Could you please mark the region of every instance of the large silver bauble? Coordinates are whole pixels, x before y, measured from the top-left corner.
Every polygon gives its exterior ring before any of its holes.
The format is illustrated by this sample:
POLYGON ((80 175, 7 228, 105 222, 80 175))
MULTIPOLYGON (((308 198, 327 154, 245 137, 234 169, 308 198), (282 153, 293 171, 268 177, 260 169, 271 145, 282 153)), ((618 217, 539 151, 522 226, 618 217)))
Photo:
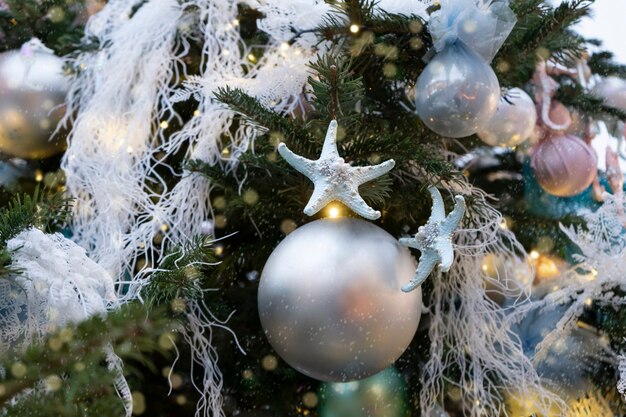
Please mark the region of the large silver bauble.
POLYGON ((489 65, 479 56, 459 42, 446 47, 443 51, 435 55, 418 78, 415 90, 415 102, 417 114, 426 125, 436 133, 443 136, 456 138, 465 137, 476 133, 477 129, 488 121, 496 111, 500 97, 500 90, 499 83, 495 74, 489 65))
POLYGON ((415 274, 415 263, 409 252, 384 230, 368 222, 347 218, 318 220, 300 227, 286 237, 269 257, 261 276, 258 294, 258 305, 261 322, 269 341, 279 355, 290 365, 304 374, 319 380, 336 382, 362 379, 378 373, 394 362, 407 348, 417 329, 421 313, 422 297, 420 288, 410 293, 401 292, 401 287, 415 274))
POLYGON ((481 140, 490 146, 511 147, 516 146, 532 136, 535 127, 537 116, 535 105, 529 95, 521 89, 517 88, 513 88, 507 92, 506 96, 501 98, 496 113, 483 125, 478 128, 477 133, 481 140))
POLYGON ((63 138, 49 138, 65 111, 62 107, 67 89, 67 82, 63 74, 63 62, 61 58, 45 52, 34 52, 29 56, 25 56, 18 51, 11 51, 0 54, 0 152, 16 157, 27 159, 36 159, 49 157, 62 150, 65 143, 63 138))

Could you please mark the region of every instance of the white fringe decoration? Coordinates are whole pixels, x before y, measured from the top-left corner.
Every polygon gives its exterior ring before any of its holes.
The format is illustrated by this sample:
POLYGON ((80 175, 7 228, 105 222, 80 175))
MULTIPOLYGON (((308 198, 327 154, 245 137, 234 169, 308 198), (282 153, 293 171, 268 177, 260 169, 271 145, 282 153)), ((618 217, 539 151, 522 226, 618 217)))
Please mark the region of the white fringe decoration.
MULTIPOLYGON (((461 389, 465 415, 475 417, 503 415, 511 417, 506 408, 505 399, 500 395, 503 389, 510 395, 519 396, 533 402, 536 410, 566 409, 565 403, 543 386, 530 360, 525 355, 519 338, 512 330, 514 315, 510 314, 517 306, 528 302, 528 294, 520 293, 520 287, 513 288, 510 295, 516 300, 509 308, 502 308, 485 296, 482 266, 484 257, 488 254, 499 257, 503 260, 516 258, 526 253, 511 232, 502 228, 502 218, 499 212, 489 206, 482 191, 467 185, 459 186, 448 184, 454 193, 469 194, 483 204, 470 204, 461 229, 455 235, 455 261, 449 273, 432 279, 433 287, 428 308, 430 314, 429 335, 431 342, 430 358, 424 367, 420 400, 422 414, 427 415, 443 403, 444 383, 461 389), (450 371, 461 374, 452 381, 448 375, 450 371)), ((500 277, 506 283, 507 277, 500 277)))

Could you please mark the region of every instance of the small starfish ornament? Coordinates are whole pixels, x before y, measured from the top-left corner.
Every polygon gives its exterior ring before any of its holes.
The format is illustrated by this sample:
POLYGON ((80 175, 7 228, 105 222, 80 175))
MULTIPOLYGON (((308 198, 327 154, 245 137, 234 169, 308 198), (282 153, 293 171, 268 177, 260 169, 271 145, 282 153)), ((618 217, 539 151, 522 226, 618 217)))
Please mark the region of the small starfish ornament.
POLYGON ((392 160, 388 160, 378 165, 362 167, 354 167, 347 163, 339 156, 336 142, 337 134, 337 120, 332 120, 327 131, 320 158, 316 160, 310 160, 291 152, 283 142, 278 145, 278 153, 295 169, 309 178, 314 183, 314 191, 304 210, 305 214, 312 216, 332 201, 340 201, 359 215, 370 220, 378 219, 382 214, 369 206, 358 193, 358 186, 379 177, 392 169, 396 163, 392 160))
POLYGON ((410 292, 420 285, 430 274, 437 265, 442 272, 448 272, 453 262, 453 248, 451 239, 453 233, 458 226, 465 212, 465 202, 463 196, 455 196, 455 207, 446 218, 444 203, 441 195, 437 188, 430 186, 429 191, 433 201, 433 205, 430 218, 424 226, 419 227, 417 234, 412 238, 400 238, 399 243, 405 246, 418 249, 421 253, 415 276, 401 288, 403 292, 410 292))

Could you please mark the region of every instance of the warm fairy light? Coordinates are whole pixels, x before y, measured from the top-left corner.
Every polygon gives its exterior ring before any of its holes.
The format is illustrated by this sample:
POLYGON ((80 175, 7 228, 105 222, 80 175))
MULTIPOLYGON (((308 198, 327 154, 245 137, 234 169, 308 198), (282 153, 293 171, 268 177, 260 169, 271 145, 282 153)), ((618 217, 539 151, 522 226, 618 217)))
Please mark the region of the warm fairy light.
POLYGON ((238 26, 240 22, 238 19, 235 19, 231 22, 233 26, 238 26))
POLYGON ((43 179, 43 172, 39 169, 38 168, 35 172, 35 179, 37 182, 41 182, 43 179))
POLYGON ((258 61, 257 60, 257 58, 253 53, 249 53, 247 57, 249 61, 254 62, 258 61))
POLYGON ((265 370, 272 371, 276 369, 278 365, 278 361, 276 357, 273 355, 269 354, 262 358, 262 366, 265 370))
POLYGON ((195 109, 197 110, 194 110, 193 115, 195 117, 199 116, 201 113, 199 109, 195 109))
POLYGON ((167 224, 163 224, 160 226, 160 230, 163 232, 167 232, 167 231, 169 228, 167 224))
POLYGON ((280 47, 281 50, 283 51, 287 51, 289 48, 289 44, 285 42, 283 42, 280 47))
POLYGON ((500 225, 500 228, 504 230, 507 230, 508 228, 508 226, 506 218, 502 218, 500 225))
POLYGON ((159 126, 163 129, 167 129, 169 127, 169 123, 165 120, 161 121, 159 126))
POLYGON ((327 207, 326 213, 327 217, 332 218, 336 218, 341 217, 342 212, 341 208, 337 205, 331 205, 327 207))
POLYGON ((584 304, 587 306, 591 306, 592 304, 592 300, 591 298, 587 298, 586 300, 585 298, 584 304))
POLYGON ((566 262, 557 257, 541 254, 534 249, 529 255, 530 264, 534 266, 536 273, 536 280, 550 280, 559 277, 566 266, 566 262))
POLYGON ((349 29, 350 29, 350 32, 355 34, 359 32, 360 28, 358 25, 354 24, 352 24, 349 29))

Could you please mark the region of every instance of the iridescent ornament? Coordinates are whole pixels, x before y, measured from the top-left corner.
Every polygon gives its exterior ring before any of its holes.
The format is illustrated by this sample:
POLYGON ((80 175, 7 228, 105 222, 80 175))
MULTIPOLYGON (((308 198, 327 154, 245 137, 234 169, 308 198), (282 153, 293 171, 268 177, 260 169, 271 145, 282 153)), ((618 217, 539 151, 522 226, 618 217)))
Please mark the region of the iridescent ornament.
POLYGON ((513 88, 506 93, 500 100, 496 113, 483 125, 479 127, 477 133, 481 140, 490 146, 511 147, 516 146, 528 139, 532 134, 536 123, 537 117, 534 103, 528 94, 524 91, 518 88, 513 88))
POLYGON ((440 4, 439 10, 433 12, 430 18, 428 28, 432 37, 434 49, 437 53, 419 76, 415 90, 415 101, 417 114, 430 129, 441 135, 455 138, 468 136, 475 133, 479 127, 485 124, 496 111, 500 95, 499 83, 489 64, 505 40, 515 24, 516 18, 506 1, 478 2, 474 0, 448 0, 440 4))
POLYGON ((570 197, 580 193, 590 186, 596 175, 597 159, 594 150, 580 138, 570 135, 549 137, 541 141, 532 148, 531 159, 531 166, 534 171, 537 181, 546 192, 561 197, 570 197))
POLYGON ((67 87, 67 82, 63 74, 63 60, 49 52, 37 40, 33 40, 23 46, 21 51, 11 51, 0 54, 0 152, 16 157, 27 159, 36 159, 49 157, 63 150, 65 143, 62 137, 50 138, 64 112, 63 104, 67 87))
POLYGON ((401 291, 401 286, 413 276, 415 263, 409 252, 384 230, 368 222, 347 218, 318 220, 300 227, 288 235, 271 254, 262 272, 258 294, 258 305, 261 324, 269 341, 279 355, 290 365, 304 374, 323 381, 346 381, 362 379, 375 374, 392 364, 407 348, 417 329, 421 313, 422 301, 421 288, 408 294, 401 291))
POLYGON ((474 134, 479 128, 487 123, 496 111, 500 97, 500 87, 496 75, 488 64, 479 56, 461 43, 456 43, 447 47, 433 58, 419 76, 415 90, 415 103, 417 113, 425 124, 438 135, 456 138, 464 137, 474 134))
POLYGON ((354 417, 358 416, 377 417, 405 417, 407 413, 408 400, 406 384, 401 374, 392 367, 364 380, 342 383, 325 383, 321 385, 319 392, 320 403, 319 410, 320 417, 354 417))
MULTIPOLYGON (((554 330, 566 312, 568 306, 556 305, 551 308, 536 308, 527 313, 519 323, 515 323, 511 329, 518 335, 525 354, 533 361, 536 370, 545 385, 552 387, 553 391, 571 407, 578 410, 585 409, 595 410, 602 409, 594 402, 578 402, 582 398, 590 398, 590 394, 596 389, 590 377, 600 370, 603 363, 610 362, 606 341, 598 333, 596 329, 584 324, 575 327, 559 338, 557 343, 549 346, 545 356, 536 357, 538 347, 548 333, 554 330)), ((609 417, 613 414, 597 413, 563 413, 562 404, 555 403, 540 404, 535 397, 508 392, 506 400, 509 415, 518 416, 528 416, 535 415, 539 417, 566 416, 598 416, 609 417)))

